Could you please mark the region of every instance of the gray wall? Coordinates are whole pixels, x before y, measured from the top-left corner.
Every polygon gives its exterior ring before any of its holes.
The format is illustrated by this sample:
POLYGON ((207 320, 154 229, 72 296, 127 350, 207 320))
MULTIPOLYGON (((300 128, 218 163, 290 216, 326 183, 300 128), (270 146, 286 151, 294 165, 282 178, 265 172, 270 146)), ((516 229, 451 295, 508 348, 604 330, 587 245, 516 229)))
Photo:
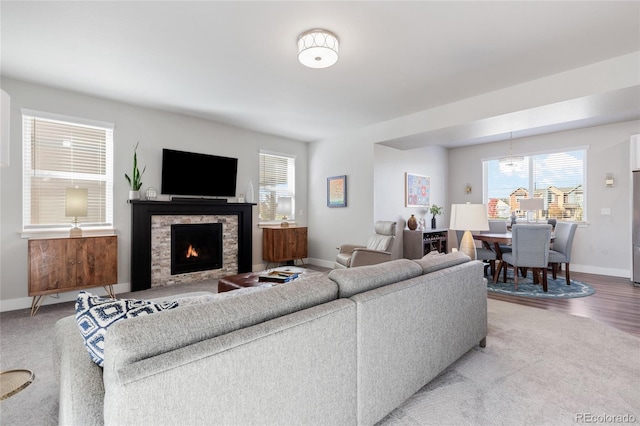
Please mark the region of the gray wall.
MULTIPOLYGON (((296 155, 296 219, 299 224, 307 225, 307 156, 308 144, 249 131, 196 118, 144 108, 4 78, 1 87, 11 96, 11 126, 10 167, 0 169, 0 311, 30 306, 27 287, 27 239, 21 235, 22 219, 22 198, 21 191, 22 173, 21 108, 50 112, 59 114, 115 123, 114 138, 114 225, 118 239, 118 292, 129 291, 130 263, 130 205, 126 202, 129 188, 124 178, 131 166, 134 145, 139 141, 138 158, 147 168, 143 178, 143 191, 151 185, 160 191, 162 147, 234 157, 239 159, 237 193, 244 193, 250 179, 254 185, 256 201, 258 192, 258 155, 260 148, 296 155)), ((252 258, 255 270, 262 268, 261 232, 257 225, 257 207, 254 207, 253 250, 252 258)), ((72 300, 76 296, 72 293, 62 293, 59 301, 72 300)), ((55 299, 48 298, 45 303, 53 303, 55 299)), ((95 293, 100 293, 103 289, 97 288, 95 293)))

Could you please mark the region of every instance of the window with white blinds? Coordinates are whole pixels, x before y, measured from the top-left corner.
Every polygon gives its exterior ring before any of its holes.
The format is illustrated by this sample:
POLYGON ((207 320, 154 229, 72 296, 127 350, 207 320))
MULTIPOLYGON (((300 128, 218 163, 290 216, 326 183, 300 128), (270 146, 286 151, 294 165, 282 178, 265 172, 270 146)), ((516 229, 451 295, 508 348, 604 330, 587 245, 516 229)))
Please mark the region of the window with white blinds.
POLYGON ((282 220, 285 215, 289 221, 295 220, 295 157, 283 154, 260 151, 260 174, 259 197, 259 219, 261 222, 278 221, 282 220), (280 197, 291 197, 291 210, 288 215, 277 212, 278 201, 280 197))
POLYGON ((69 228, 74 218, 65 216, 65 200, 67 188, 88 188, 88 216, 77 218, 82 227, 101 227, 112 226, 113 216, 113 124, 92 121, 27 110, 23 110, 23 230, 69 228))
POLYGON ((498 159, 483 161, 485 194, 485 201, 488 207, 489 218, 494 219, 508 218, 514 211, 517 217, 525 218, 527 213, 519 209, 519 200, 523 198, 542 198, 544 202, 544 210, 538 212, 538 219, 555 219, 565 221, 586 222, 586 190, 585 185, 587 148, 580 148, 569 151, 543 153, 524 157, 524 161, 521 167, 513 168, 501 168, 498 159))

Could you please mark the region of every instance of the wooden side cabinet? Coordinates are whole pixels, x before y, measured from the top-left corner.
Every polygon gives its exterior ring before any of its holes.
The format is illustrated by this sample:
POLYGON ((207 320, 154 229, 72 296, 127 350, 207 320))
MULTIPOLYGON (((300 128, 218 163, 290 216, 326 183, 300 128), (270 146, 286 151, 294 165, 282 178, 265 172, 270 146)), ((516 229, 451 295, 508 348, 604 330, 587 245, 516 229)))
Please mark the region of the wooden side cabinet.
POLYGON ((287 227, 267 227, 263 228, 263 259, 269 262, 274 262, 295 261, 295 259, 305 259, 308 255, 307 232, 307 227, 291 226, 287 227))
POLYGON ((447 241, 448 229, 432 229, 423 231, 413 230, 404 230, 403 235, 403 257, 409 259, 419 259, 431 251, 447 252, 447 241))
POLYGON ((115 297, 112 285, 117 283, 117 236, 97 236, 92 237, 37 239, 29 239, 28 244, 29 274, 28 276, 29 296, 33 297, 31 315, 35 315, 46 295, 69 291, 75 291, 95 287, 104 286, 109 295, 115 297))

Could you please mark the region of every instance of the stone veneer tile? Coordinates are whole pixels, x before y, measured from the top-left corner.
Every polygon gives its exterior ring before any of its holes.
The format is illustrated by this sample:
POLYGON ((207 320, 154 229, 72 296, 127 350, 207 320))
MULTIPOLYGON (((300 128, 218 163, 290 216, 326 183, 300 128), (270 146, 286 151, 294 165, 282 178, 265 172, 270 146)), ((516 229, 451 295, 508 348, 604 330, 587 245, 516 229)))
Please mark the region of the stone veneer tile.
POLYGON ((154 215, 151 219, 151 288, 202 281, 221 277, 238 273, 238 217, 234 215, 154 215), (223 239, 223 267, 219 269, 171 275, 171 224, 198 224, 200 223, 221 223, 223 239))

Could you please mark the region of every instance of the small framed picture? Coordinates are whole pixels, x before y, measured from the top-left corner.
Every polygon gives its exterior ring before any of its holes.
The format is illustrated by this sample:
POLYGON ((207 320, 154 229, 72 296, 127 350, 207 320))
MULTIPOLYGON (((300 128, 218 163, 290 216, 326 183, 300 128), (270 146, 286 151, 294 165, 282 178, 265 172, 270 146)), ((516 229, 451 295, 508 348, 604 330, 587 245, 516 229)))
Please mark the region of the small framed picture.
POLYGON ((425 207, 430 205, 430 177, 415 174, 406 172, 405 175, 405 207, 425 207))
POLYGON ((347 186, 346 175, 341 176, 336 176, 327 178, 327 207, 347 207, 347 186))

